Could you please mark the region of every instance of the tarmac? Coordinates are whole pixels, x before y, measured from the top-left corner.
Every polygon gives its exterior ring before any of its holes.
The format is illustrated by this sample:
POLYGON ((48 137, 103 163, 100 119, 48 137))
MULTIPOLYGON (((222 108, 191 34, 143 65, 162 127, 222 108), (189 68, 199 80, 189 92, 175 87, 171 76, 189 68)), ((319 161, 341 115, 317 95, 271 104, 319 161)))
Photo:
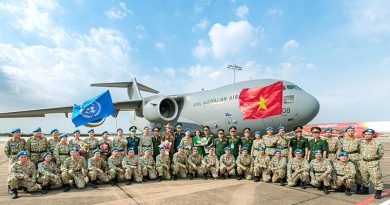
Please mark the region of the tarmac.
MULTIPOLYGON (((11 199, 7 191, 8 162, 2 153, 0 156, 0 205, 6 205, 10 204, 15 205, 21 204, 25 205, 54 204, 74 205, 95 204, 129 204, 127 205, 139 204, 225 204, 302 204, 318 205, 323 204, 331 205, 338 204, 390 204, 390 139, 385 138, 380 140, 385 148, 385 155, 381 162, 385 187, 382 200, 377 200, 373 199, 374 188, 371 186, 370 191, 370 195, 359 195, 345 196, 345 194, 332 191, 327 195, 313 187, 309 187, 306 189, 282 187, 277 184, 272 184, 261 182, 255 182, 246 180, 226 179, 206 180, 199 178, 192 180, 184 179, 164 181, 160 182, 154 181, 143 183, 135 183, 128 185, 122 182, 116 186, 112 186, 108 184, 99 185, 98 189, 92 189, 89 185, 86 189, 80 190, 73 188, 68 192, 64 193, 61 189, 51 191, 47 194, 43 196, 40 192, 34 193, 27 193, 19 192, 19 198, 15 200, 11 199)), ((0 143, 0 152, 3 153, 4 144, 0 143)))

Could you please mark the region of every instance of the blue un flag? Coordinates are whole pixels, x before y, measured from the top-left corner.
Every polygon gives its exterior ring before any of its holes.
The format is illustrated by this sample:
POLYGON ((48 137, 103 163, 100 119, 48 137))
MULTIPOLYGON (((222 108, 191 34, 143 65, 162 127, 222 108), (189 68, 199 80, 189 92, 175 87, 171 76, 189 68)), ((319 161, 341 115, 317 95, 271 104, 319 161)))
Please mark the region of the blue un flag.
POLYGON ((74 104, 73 109, 72 117, 72 121, 75 125, 76 127, 95 121, 99 120, 108 116, 114 113, 114 108, 110 93, 108 90, 106 91, 100 95, 88 100, 81 105, 81 106, 74 104))

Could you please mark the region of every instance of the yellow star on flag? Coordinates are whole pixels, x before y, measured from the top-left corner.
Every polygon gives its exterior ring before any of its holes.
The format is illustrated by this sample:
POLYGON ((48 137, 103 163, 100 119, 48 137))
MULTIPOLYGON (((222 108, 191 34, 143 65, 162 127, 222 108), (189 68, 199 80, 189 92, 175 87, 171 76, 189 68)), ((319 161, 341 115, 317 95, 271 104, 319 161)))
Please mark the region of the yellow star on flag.
POLYGON ((262 109, 267 110, 266 104, 268 100, 269 99, 263 98, 263 96, 260 96, 259 102, 255 103, 259 106, 257 112, 258 112, 262 109))

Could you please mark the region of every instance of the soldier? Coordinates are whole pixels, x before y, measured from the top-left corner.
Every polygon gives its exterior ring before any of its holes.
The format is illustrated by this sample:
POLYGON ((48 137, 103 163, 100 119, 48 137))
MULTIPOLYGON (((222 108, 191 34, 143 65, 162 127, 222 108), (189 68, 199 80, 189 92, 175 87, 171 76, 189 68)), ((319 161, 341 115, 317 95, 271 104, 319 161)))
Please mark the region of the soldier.
POLYGON ((204 179, 207 180, 209 174, 212 178, 216 179, 218 178, 219 164, 219 162, 216 156, 215 155, 215 148, 211 147, 210 146, 208 153, 208 155, 204 156, 203 159, 202 164, 204 172, 204 179))
POLYGON ((351 162, 355 165, 356 173, 356 193, 361 194, 363 193, 362 186, 362 178, 359 164, 361 160, 360 152, 361 142, 358 138, 355 138, 355 128, 352 126, 348 126, 345 130, 345 136, 342 140, 341 143, 341 150, 348 153, 348 157, 351 162))
POLYGON ((203 156, 203 154, 207 154, 207 151, 209 147, 214 146, 216 145, 212 143, 214 142, 213 141, 215 137, 211 134, 210 135, 210 130, 209 126, 203 126, 204 136, 203 134, 202 138, 206 138, 207 140, 207 142, 203 149, 204 153, 200 153, 200 152, 198 153, 202 155, 200 156, 203 156))
POLYGON ((275 151, 275 155, 271 160, 269 164, 269 170, 271 171, 272 175, 272 183, 274 183, 278 181, 279 179, 280 185, 280 186, 284 186, 284 184, 286 180, 286 175, 287 159, 286 157, 282 157, 281 154, 281 150, 277 149, 275 151))
POLYGON ((281 125, 278 129, 278 133, 276 137, 277 137, 276 148, 280 150, 281 150, 281 155, 287 159, 288 159, 289 155, 289 149, 288 145, 289 141, 285 135, 285 128, 282 126, 281 125))
POLYGON ((317 150, 321 150, 323 155, 323 158, 326 158, 328 148, 327 145, 326 141, 320 138, 321 128, 319 127, 312 127, 311 130, 313 138, 314 139, 309 140, 308 143, 309 154, 306 157, 309 162, 315 158, 315 154, 314 151, 317 150))
POLYGON ((345 189, 345 195, 350 196, 351 196, 351 187, 355 184, 355 180, 356 170, 354 165, 352 162, 348 161, 348 156, 347 152, 345 152, 341 151, 338 155, 340 159, 333 162, 335 173, 334 171, 333 187, 339 191, 342 191, 344 187, 345 189))
POLYGON ((33 136, 28 139, 26 143, 26 147, 25 148, 29 155, 31 162, 33 162, 37 169, 38 163, 43 161, 42 154, 43 153, 49 151, 49 147, 47 142, 47 138, 42 136, 41 129, 42 128, 38 127, 33 130, 33 136))
POLYGON ((110 180, 109 176, 107 175, 108 165, 107 167, 107 162, 101 158, 101 150, 97 148, 93 152, 94 156, 89 159, 88 160, 88 174, 91 181, 91 184, 92 188, 97 188, 97 179, 98 179, 103 182, 109 182, 110 180))
POLYGON ((70 149, 71 149, 68 143, 67 142, 67 134, 61 134, 59 138, 60 140, 60 141, 56 146, 54 150, 54 155, 57 166, 59 167, 64 163, 66 159, 70 157, 70 149))
POLYGON ((169 152, 170 156, 173 156, 174 152, 175 137, 175 133, 172 131, 172 127, 171 123, 168 123, 165 127, 166 130, 162 133, 162 143, 168 142, 169 144, 170 142, 169 152))
POLYGON ((61 166, 61 170, 62 174, 61 175, 64 186, 64 192, 65 192, 69 191, 71 187, 69 183, 70 180, 73 180, 78 189, 84 189, 86 183, 85 178, 87 174, 87 167, 86 162, 83 157, 80 157, 78 151, 80 150, 76 147, 72 147, 74 148, 71 148, 71 157, 67 158, 63 164, 61 166))
POLYGON ((80 147, 81 149, 80 144, 82 141, 80 138, 80 130, 77 129, 73 131, 73 134, 74 138, 69 141, 69 145, 71 148, 74 147, 78 147, 80 150, 80 147))
POLYGON ((88 132, 88 138, 84 139, 84 141, 88 146, 88 151, 86 155, 86 160, 92 157, 93 155, 93 150, 95 150, 98 146, 99 145, 98 138, 97 140, 94 136, 94 129, 90 129, 88 132))
POLYGON ((258 152, 258 148, 261 147, 265 147, 265 145, 263 139, 261 137, 261 133, 260 131, 256 131, 255 134, 255 139, 252 144, 251 151, 251 155, 253 156, 257 156, 258 152))
POLYGON ((123 157, 127 156, 126 155, 127 147, 127 141, 123 136, 123 130, 122 128, 118 128, 117 131, 117 136, 114 137, 113 142, 113 147, 117 147, 120 155, 123 157))
POLYGON ((238 129, 234 126, 233 126, 229 128, 230 136, 228 138, 228 147, 229 145, 231 149, 231 153, 235 158, 236 160, 239 155, 241 148, 241 142, 240 137, 236 135, 236 130, 238 129))
POLYGON ((246 127, 248 128, 244 128, 243 131, 244 137, 241 138, 241 146, 243 147, 247 147, 248 149, 248 154, 251 155, 252 151, 253 138, 250 135, 250 130, 251 132, 250 128, 246 127))
POLYGON ((143 156, 139 158, 139 162, 140 166, 143 176, 142 180, 143 182, 147 182, 147 179, 151 179, 152 180, 156 179, 157 174, 156 171, 155 166, 155 162, 152 156, 151 157, 151 152, 149 148, 145 147, 143 151, 143 156))
POLYGON ((202 162, 202 158, 198 153, 198 151, 196 147, 193 147, 192 149, 192 153, 189 157, 188 159, 189 175, 189 179, 191 180, 197 175, 201 175, 203 174, 203 170, 201 166, 202 162))
POLYGON ((162 181, 163 178, 167 180, 171 179, 170 172, 170 160, 167 149, 166 151, 164 147, 160 147, 160 153, 156 158, 156 168, 158 175, 158 182, 162 181))
POLYGON ((150 133, 150 128, 147 126, 145 126, 143 130, 143 137, 142 135, 140 139, 139 150, 138 148, 141 157, 143 155, 142 151, 146 148, 152 153, 153 153, 153 142, 152 138, 149 133, 150 133))
POLYGON ((51 153, 54 153, 55 148, 58 142, 60 141, 59 136, 59 130, 55 128, 50 131, 50 136, 51 134, 52 138, 48 140, 49 148, 51 153))
POLYGON ((327 158, 332 162, 336 160, 337 160, 337 156, 338 154, 341 150, 341 144, 339 139, 337 138, 339 137, 332 137, 332 128, 327 128, 323 131, 325 132, 325 136, 324 139, 326 140, 328 147, 328 149, 327 158))
POLYGON ((382 144, 378 141, 373 139, 375 132, 373 129, 365 129, 363 133, 365 140, 361 145, 360 153, 362 157, 362 161, 360 163, 360 168, 362 176, 363 186, 363 194, 369 194, 369 185, 371 181, 376 191, 375 195, 375 199, 381 199, 382 191, 384 187, 382 180, 382 173, 379 160, 383 157, 384 153, 384 148, 382 144))
POLYGON ((127 147, 130 148, 130 147, 134 148, 134 151, 135 155, 138 155, 138 147, 140 142, 140 138, 136 136, 137 127, 135 126, 131 126, 129 129, 130 133, 130 136, 126 138, 127 142, 127 147))
POLYGON ((216 150, 216 155, 219 160, 224 153, 224 148, 228 146, 230 147, 229 144, 228 139, 225 138, 224 134, 224 130, 222 129, 218 129, 217 134, 218 134, 218 138, 214 138, 212 144, 215 146, 216 150))
POLYGON ((263 140, 265 145, 266 151, 265 149, 265 154, 271 159, 274 155, 277 143, 277 138, 273 136, 273 128, 271 127, 267 127, 266 129, 267 133, 268 134, 263 136, 263 140))
MULTIPOLYGON (((176 130, 174 134, 175 135, 174 146, 174 152, 177 152, 177 148, 181 143, 182 138, 185 136, 185 133, 182 132, 182 125, 181 123, 177 123, 175 126, 176 130)), ((183 147, 185 148, 184 145, 183 147)))
POLYGON ((305 184, 305 183, 309 176, 309 172, 310 166, 308 162, 305 158, 302 157, 302 151, 301 149, 297 149, 294 151, 295 157, 291 159, 288 163, 287 168, 287 172, 288 186, 291 187, 295 186, 299 181, 301 189, 306 189, 305 184))
POLYGON ((42 186, 42 191, 41 189, 42 194, 47 194, 47 192, 51 187, 56 188, 63 186, 62 185, 62 181, 60 175, 60 171, 59 169, 53 161, 52 163, 52 154, 49 152, 47 152, 43 154, 44 161, 38 164, 38 175, 39 173, 38 181, 42 186))
POLYGON ((303 153, 301 153, 303 158, 308 155, 308 142, 307 138, 304 138, 302 134, 303 127, 301 126, 297 126, 294 128, 295 136, 289 140, 289 155, 290 159, 294 157, 294 150, 299 149, 303 151, 303 153))
POLYGON ((270 158, 269 157, 265 155, 265 147, 259 147, 258 150, 258 154, 259 155, 255 156, 254 165, 254 182, 259 182, 260 180, 260 176, 262 176, 263 181, 268 183, 269 181, 270 183, 270 172, 268 168, 270 160, 270 158))
POLYGON ((241 155, 237 158, 237 172, 239 176, 236 180, 240 180, 244 178, 251 181, 253 169, 254 164, 254 160, 252 156, 248 155, 246 146, 245 148, 244 146, 241 151, 241 155))
POLYGON ((220 158, 220 172, 222 179, 226 179, 226 177, 231 178, 231 176, 235 175, 236 173, 235 169, 236 165, 235 157, 230 154, 230 147, 225 147, 224 149, 225 153, 220 158))
MULTIPOLYGON (((109 135, 108 131, 104 131, 103 133, 102 131, 102 139, 98 140, 98 149, 100 149, 101 153, 101 158, 106 161, 107 161, 109 156, 110 156, 110 151, 113 147, 113 142, 110 138, 109 140, 109 135)), ((119 153, 119 149, 118 147, 118 151, 119 153)))
POLYGON ((15 156, 17 157, 19 161, 12 164, 9 170, 8 186, 11 188, 12 192, 12 199, 16 199, 18 196, 18 187, 23 186, 21 187, 27 188, 27 191, 32 192, 37 191, 42 188, 41 187, 40 185, 36 183, 36 179, 37 175, 35 165, 31 162, 28 160, 27 153, 26 151, 21 151, 15 156))
MULTIPOLYGON (((207 139, 202 137, 201 135, 201 131, 198 129, 196 131, 195 129, 194 135, 192 139, 193 143, 194 146, 198 148, 198 151, 199 155, 203 156, 204 154, 204 149, 205 141, 207 144, 207 139)), ((191 154, 192 150, 192 148, 190 151, 191 154)))
POLYGON ((119 149, 117 147, 113 147, 111 150, 112 155, 108 158, 108 173, 110 177, 112 186, 116 185, 118 181, 123 181, 125 178, 125 170, 122 164, 122 160, 123 160, 119 153, 119 149))
POLYGON ((158 127, 154 127, 153 130, 152 142, 153 142, 153 158, 155 161, 158 154, 159 156, 159 147, 161 144, 162 142, 160 134, 159 136, 160 128, 158 127))
POLYGON ((271 138, 273 135, 273 127, 272 127, 268 126, 270 127, 266 127, 266 132, 267 134, 263 136, 262 137, 263 140, 266 136, 267 137, 271 138))
POLYGON ((332 171, 333 169, 331 164, 329 160, 325 158, 323 158, 323 151, 321 150, 314 150, 313 152, 315 156, 315 160, 314 158, 310 163, 310 169, 311 185, 312 185, 319 188, 320 191, 323 187, 323 190, 324 194, 329 194, 330 183, 332 179, 332 171))
POLYGON ((135 156, 135 150, 133 147, 129 147, 127 153, 129 154, 123 158, 122 162, 122 166, 125 170, 125 177, 127 181, 126 184, 129 185, 131 184, 133 180, 137 182, 141 182, 142 180, 141 167, 139 163, 139 158, 136 154, 135 156))
POLYGON ((179 145, 178 148, 178 152, 173 155, 173 162, 172 167, 173 171, 172 172, 173 180, 177 180, 177 176, 179 173, 181 178, 186 178, 187 176, 187 168, 188 164, 187 161, 187 157, 184 153, 183 147, 179 145))
POLYGON ((9 160, 9 164, 11 165, 16 162, 18 162, 18 158, 16 156, 19 152, 25 150, 25 146, 26 142, 25 140, 21 138, 21 132, 20 128, 15 128, 11 130, 12 138, 8 140, 5 144, 4 151, 5 155, 8 159, 9 160))
POLYGON ((186 156, 188 159, 188 157, 191 153, 193 145, 192 139, 191 137, 191 133, 189 128, 186 128, 184 131, 185 135, 181 140, 180 145, 181 145, 186 156))

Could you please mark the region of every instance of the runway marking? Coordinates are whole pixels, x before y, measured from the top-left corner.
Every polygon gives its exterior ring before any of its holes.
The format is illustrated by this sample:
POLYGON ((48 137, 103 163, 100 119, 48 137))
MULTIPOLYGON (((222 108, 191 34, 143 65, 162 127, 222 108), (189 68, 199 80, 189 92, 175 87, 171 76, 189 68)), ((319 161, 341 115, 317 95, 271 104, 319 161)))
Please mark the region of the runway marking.
MULTIPOLYGON (((359 202, 354 205, 365 205, 370 203, 376 200, 374 197, 375 196, 372 196, 359 202)), ((386 189, 388 190, 384 190, 382 193, 382 198, 385 196, 390 194, 390 189, 386 189)))
POLYGON ((133 200, 136 204, 140 205, 133 197, 132 195, 131 195, 127 192, 120 186, 117 184, 116 186, 125 193, 128 197, 129 198, 133 200))

